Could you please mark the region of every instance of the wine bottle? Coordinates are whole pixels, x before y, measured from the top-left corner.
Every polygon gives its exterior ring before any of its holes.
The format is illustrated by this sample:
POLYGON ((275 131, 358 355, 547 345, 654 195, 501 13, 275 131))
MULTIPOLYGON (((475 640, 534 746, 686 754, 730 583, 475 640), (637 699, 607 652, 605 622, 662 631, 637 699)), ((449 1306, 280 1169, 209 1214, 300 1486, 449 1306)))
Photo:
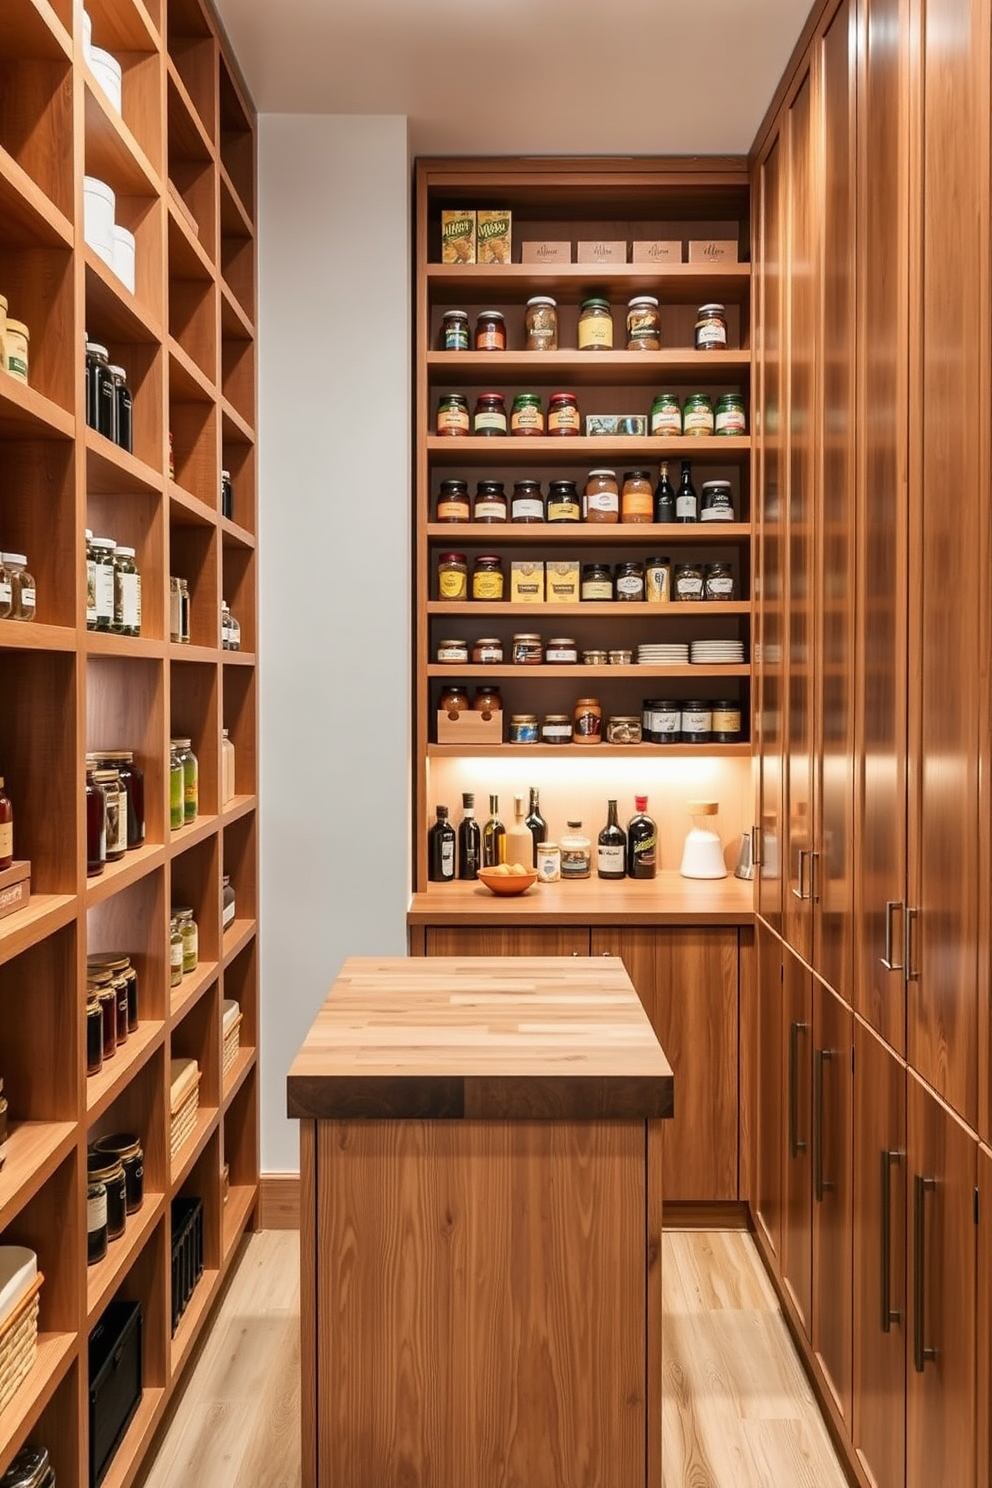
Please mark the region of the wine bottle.
POLYGON ((490 816, 483 830, 483 868, 495 867, 506 861, 506 831, 498 816, 498 795, 491 794, 489 798, 490 806, 490 816))
POLYGON ((506 829, 506 852, 505 861, 511 865, 517 864, 529 870, 533 867, 534 848, 533 839, 524 817, 525 797, 521 795, 514 795, 514 822, 506 829))
POLYGON ((481 862, 481 829, 475 817, 474 808, 475 799, 473 793, 464 793, 462 797, 463 816, 458 829, 458 877, 462 880, 476 880, 481 862))
POLYGON ((448 810, 447 806, 437 805, 436 810, 436 821, 428 831, 428 879, 432 882, 446 882, 453 881, 455 876, 455 856, 456 834, 448 819, 448 810))
POLYGON ((654 879, 656 872, 657 850, 656 822, 647 814, 648 796, 635 796, 635 814, 627 824, 627 876, 636 879, 654 879))
POLYGON ((676 497, 676 521, 681 524, 694 523, 698 520, 698 504, 697 495, 691 479, 691 462, 684 459, 681 463, 681 481, 676 497))
POLYGON ((660 467, 659 479, 655 489, 654 498, 654 520, 658 523, 674 523, 676 519, 676 501, 675 492, 670 482, 668 462, 661 462, 660 467))
POLYGON ((610 880, 621 880, 625 878, 626 870, 627 836, 618 821, 617 800, 608 800, 608 821, 599 834, 597 842, 597 873, 600 878, 610 880))
POLYGON ((11 867, 13 860, 13 810, 12 803, 4 788, 4 778, 0 775, 0 870, 11 867))
POLYGON ((531 833, 533 841, 533 849, 532 868, 537 866, 537 847, 547 839, 547 824, 540 812, 539 799, 539 789, 531 786, 530 790, 529 813, 525 822, 531 833))

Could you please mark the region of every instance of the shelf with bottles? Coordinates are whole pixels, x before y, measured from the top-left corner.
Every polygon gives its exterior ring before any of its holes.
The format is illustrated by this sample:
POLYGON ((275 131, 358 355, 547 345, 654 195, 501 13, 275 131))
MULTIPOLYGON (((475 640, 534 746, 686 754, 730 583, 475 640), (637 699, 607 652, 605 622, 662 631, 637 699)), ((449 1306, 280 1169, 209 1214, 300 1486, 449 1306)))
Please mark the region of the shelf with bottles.
POLYGON ((173 661, 170 666, 171 720, 170 740, 190 739, 194 762, 185 769, 183 827, 178 826, 178 816, 170 818, 174 843, 183 829, 188 833, 200 824, 200 818, 215 818, 218 810, 219 794, 219 737, 217 667, 211 663, 173 661))
POLYGON ((746 348, 703 352, 684 345, 653 352, 608 351, 592 354, 569 348, 546 352, 508 351, 502 353, 429 351, 426 356, 426 369, 432 389, 450 384, 454 387, 501 386, 508 383, 520 388, 573 386, 606 388, 654 386, 658 389, 695 391, 701 389, 739 390, 750 378, 751 352, 746 348))
POLYGON ((86 437, 88 481, 94 488, 124 493, 133 488, 158 493, 164 488, 161 472, 164 435, 162 425, 162 381, 164 373, 164 355, 158 342, 151 344, 140 339, 116 339, 116 335, 107 336, 101 319, 96 322, 96 330, 87 335, 88 343, 106 349, 108 366, 119 366, 124 373, 131 400, 132 443, 130 451, 106 431, 99 431, 91 421, 95 411, 89 410, 86 437))
POLYGON ((254 654, 257 642, 255 608, 257 562, 255 550, 238 545, 225 544, 222 548, 222 571, 223 603, 227 604, 229 615, 228 645, 224 647, 223 624, 221 635, 221 642, 225 660, 232 659, 242 653, 254 654))
POLYGON ((218 412, 215 404, 200 397, 193 398, 178 394, 170 383, 169 411, 172 457, 170 496, 176 496, 173 485, 197 500, 212 514, 218 510, 218 412))
POLYGON ((256 543, 255 477, 256 459, 254 442, 243 439, 240 431, 225 416, 222 420, 222 458, 221 530, 224 547, 237 547, 254 550, 256 543), (229 490, 224 495, 224 472, 229 477, 229 490))
POLYGON ((172 861, 170 923, 179 908, 191 909, 194 924, 195 966, 187 940, 184 961, 185 970, 181 983, 172 989, 173 1012, 181 998, 183 1008, 189 1002, 188 988, 216 973, 216 966, 220 956, 220 872, 218 837, 214 835, 178 854, 172 861))
MULTIPOLYGON (((74 219, 72 43, 66 30, 47 24, 45 16, 31 0, 7 0, 0 42, 0 96, 5 100, 0 123, 0 151, 10 159, 38 190, 70 223, 74 219)), ((60 0, 62 26, 70 27, 71 9, 65 0, 60 0)))
POLYGON ((114 560, 120 547, 133 552, 134 576, 130 572, 130 562, 116 563, 114 577, 115 612, 110 633, 92 628, 106 615, 110 587, 107 583, 102 596, 102 617, 97 617, 95 592, 87 598, 88 645, 96 636, 117 635, 119 640, 133 643, 122 648, 122 654, 139 654, 140 648, 133 642, 165 642, 167 617, 162 598, 168 584, 164 566, 164 538, 165 524, 162 500, 146 491, 132 489, 125 492, 103 491, 90 487, 86 499, 86 528, 94 536, 107 538, 115 543, 114 560))
POLYGON ((60 440, 35 441, 26 439, 3 444, 4 500, 0 523, 0 552, 19 554, 27 559, 26 569, 34 579, 34 619, 26 625, 23 620, 15 622, 25 631, 42 625, 63 630, 75 629, 75 586, 64 579, 71 566, 74 543, 71 531, 74 505, 75 461, 72 445, 60 440))
POLYGON ((186 513, 170 510, 169 533, 169 570, 171 579, 185 581, 189 622, 184 631, 182 616, 176 613, 176 589, 171 590, 169 636, 173 644, 178 643, 180 635, 188 633, 188 646, 204 647, 213 651, 219 648, 219 624, 220 604, 217 575, 218 540, 216 529, 179 520, 186 513))
POLYGON ((252 812, 225 825, 223 835, 223 873, 229 880, 230 889, 234 898, 234 915, 228 914, 224 927, 225 959, 227 955, 228 933, 232 927, 255 922, 258 914, 258 890, 257 879, 258 845, 256 813, 252 812))
MULTIPOLYGON (((165 784, 162 744, 166 726, 162 661, 128 656, 89 656, 85 661, 86 711, 86 754, 102 754, 108 751, 129 750, 133 752, 134 763, 144 776, 145 828, 142 846, 161 845, 167 838, 163 807, 165 784)), ((140 849, 132 833, 132 845, 125 856, 134 856, 140 849)), ((83 760, 79 762, 81 790, 83 760)))

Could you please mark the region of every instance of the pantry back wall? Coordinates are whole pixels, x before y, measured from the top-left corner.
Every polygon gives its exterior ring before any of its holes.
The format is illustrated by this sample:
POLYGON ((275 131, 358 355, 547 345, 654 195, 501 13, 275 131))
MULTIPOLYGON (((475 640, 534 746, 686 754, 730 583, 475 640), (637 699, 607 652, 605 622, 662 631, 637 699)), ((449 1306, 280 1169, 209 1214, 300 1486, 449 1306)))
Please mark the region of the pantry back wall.
POLYGON ((262 1172, 298 1169, 298 1126, 285 1118, 285 1074, 345 955, 404 953, 409 883, 409 669, 410 171, 405 117, 271 114, 259 118, 259 379, 261 878, 265 928, 262 940, 262 1172))

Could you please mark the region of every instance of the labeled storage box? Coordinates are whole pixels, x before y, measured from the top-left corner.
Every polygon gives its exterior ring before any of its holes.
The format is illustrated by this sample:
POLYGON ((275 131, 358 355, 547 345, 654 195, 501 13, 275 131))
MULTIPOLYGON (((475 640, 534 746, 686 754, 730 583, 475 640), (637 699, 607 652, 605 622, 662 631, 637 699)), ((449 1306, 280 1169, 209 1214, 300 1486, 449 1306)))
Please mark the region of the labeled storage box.
POLYGON ((471 264, 476 262, 476 217, 475 210, 441 210, 441 263, 462 264, 471 264))
POLYGON ((1 1246, 0 1251, 0 1412, 5 1408, 34 1364, 37 1350, 38 1321, 40 1308, 40 1294, 43 1278, 38 1269, 36 1253, 23 1246, 1 1246))
POLYGON ((472 745, 476 744, 494 746, 502 743, 502 710, 492 712, 472 710, 448 712, 440 709, 437 714, 437 742, 441 744, 472 745))
POLYGON ((545 591, 548 602, 561 603, 578 603, 580 599, 580 563, 576 560, 557 560, 545 562, 545 591))
POLYGON ((89 1337, 89 1468, 90 1488, 97 1488, 102 1481, 136 1411, 142 1395, 142 1314, 139 1302, 119 1299, 110 1303, 89 1337))
POLYGON ((31 865, 28 860, 13 862, 10 867, 0 872, 0 919, 27 906, 30 898, 30 879, 31 865))
POLYGON ((190 1058, 173 1058, 170 1065, 170 1149, 172 1158, 192 1134, 195 1127, 198 1111, 200 1072, 196 1061, 190 1058))
POLYGON ((545 598, 545 572, 544 563, 527 560, 520 560, 511 562, 511 579, 510 598, 513 603, 530 603, 543 602, 545 598))
POLYGON ((738 259, 738 245, 736 240, 690 240, 688 246, 689 252, 688 259, 689 263, 736 263, 738 259))
POLYGON ((508 210, 479 210, 476 215, 476 258, 478 263, 491 265, 498 264, 509 264, 511 260, 512 230, 512 213, 508 210))
POLYGON ((648 431, 648 420, 646 415, 620 414, 591 414, 585 416, 585 432, 587 436, 646 436, 648 431))
POLYGON ((236 1000, 224 999, 222 1009, 222 1071, 225 1076, 236 1061, 240 1045, 240 1028, 243 1016, 240 1006, 236 1000))
POLYGON ((576 246, 578 264, 624 264, 627 260, 627 240, 593 240, 587 241, 579 240, 576 246))
POLYGON ((570 241, 559 241, 540 240, 521 242, 521 262, 525 264, 550 265, 568 263, 572 262, 572 246, 570 241))
POLYGON ((639 240, 632 243, 632 262, 664 265, 683 262, 682 240, 639 240))

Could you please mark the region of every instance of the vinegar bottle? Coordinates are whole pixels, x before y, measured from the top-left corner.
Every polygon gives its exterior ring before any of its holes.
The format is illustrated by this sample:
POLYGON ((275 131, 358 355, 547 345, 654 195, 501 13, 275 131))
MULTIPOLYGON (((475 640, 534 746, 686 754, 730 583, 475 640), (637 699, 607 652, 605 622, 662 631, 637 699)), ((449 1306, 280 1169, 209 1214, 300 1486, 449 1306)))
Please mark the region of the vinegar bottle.
POLYGON ((455 833, 448 819, 448 807, 439 805, 436 809, 436 821, 428 832, 428 879, 432 882, 446 882, 453 881, 455 874, 455 833))

